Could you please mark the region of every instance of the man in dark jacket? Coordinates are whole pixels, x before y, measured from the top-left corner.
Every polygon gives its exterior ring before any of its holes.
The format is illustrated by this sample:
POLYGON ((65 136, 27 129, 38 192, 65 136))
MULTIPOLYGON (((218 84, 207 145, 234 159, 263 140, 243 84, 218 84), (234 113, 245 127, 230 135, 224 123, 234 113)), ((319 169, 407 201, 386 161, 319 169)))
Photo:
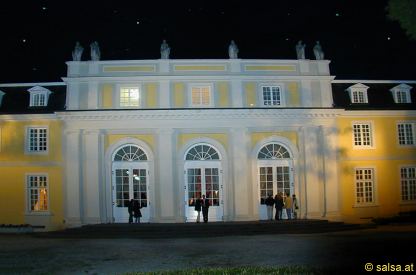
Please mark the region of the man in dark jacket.
POLYGON ((200 195, 199 197, 195 199, 195 211, 197 211, 197 218, 196 222, 199 223, 200 223, 200 219, 201 205, 201 200, 200 195))
POLYGON ((129 220, 129 224, 133 223, 133 214, 134 200, 132 199, 128 202, 128 206, 129 220))
POLYGON ((271 194, 268 194, 270 195, 266 198, 265 202, 267 209, 267 219, 269 220, 273 220, 273 207, 275 202, 271 194))
POLYGON ((208 221, 208 211, 210 204, 209 205, 209 200, 207 199, 206 198, 204 194, 202 197, 202 211, 203 215, 204 223, 207 223, 208 221))

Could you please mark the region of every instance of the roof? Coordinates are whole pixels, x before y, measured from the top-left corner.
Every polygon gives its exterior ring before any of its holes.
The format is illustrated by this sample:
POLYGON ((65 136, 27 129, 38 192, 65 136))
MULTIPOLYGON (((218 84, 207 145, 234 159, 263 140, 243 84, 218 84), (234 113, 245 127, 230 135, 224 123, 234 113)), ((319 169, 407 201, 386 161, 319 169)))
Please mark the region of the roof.
POLYGON ((401 84, 399 83, 389 82, 383 83, 379 82, 371 83, 365 83, 365 86, 369 87, 367 91, 368 103, 351 103, 350 97, 347 89, 358 84, 354 80, 349 83, 347 81, 337 82, 332 82, 332 88, 334 107, 343 108, 347 110, 416 110, 416 83, 409 84, 413 88, 410 90, 411 100, 412 103, 395 103, 392 92, 389 90, 401 84))
POLYGON ((57 85, 44 85, 40 84, 33 84, 33 86, 28 86, 25 84, 16 84, 16 86, 8 85, 0 85, 0 91, 4 92, 3 98, 2 102, 0 106, 0 114, 42 114, 53 113, 57 111, 65 110, 66 96, 66 86, 64 83, 60 84, 54 83, 57 85), (44 87, 51 91, 48 101, 48 106, 40 107, 29 107, 30 97, 29 89, 37 86, 44 87))

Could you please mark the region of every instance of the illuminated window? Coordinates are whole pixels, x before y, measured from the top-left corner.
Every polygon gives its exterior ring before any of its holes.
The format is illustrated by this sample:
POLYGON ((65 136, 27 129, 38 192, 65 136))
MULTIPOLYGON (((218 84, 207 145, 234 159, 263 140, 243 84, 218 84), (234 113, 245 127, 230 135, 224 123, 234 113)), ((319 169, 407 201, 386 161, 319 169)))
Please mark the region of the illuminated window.
POLYGON ((410 91, 412 88, 412 87, 406 84, 401 84, 397 86, 396 86, 389 90, 392 92, 392 93, 395 103, 401 104, 402 103, 411 103, 411 100, 410 91))
POLYGON ((354 147, 357 148, 369 148, 373 147, 372 134, 372 129, 371 124, 353 124, 353 129, 354 147))
POLYGON ((358 83, 348 88, 346 91, 348 91, 350 97, 351 103, 357 103, 359 104, 368 103, 368 100, 367 91, 369 87, 360 83, 358 83))
POLYGON ((124 87, 120 88, 120 107, 139 107, 140 105, 140 95, 139 88, 137 87, 124 87))
POLYGON ((48 132, 47 128, 34 128, 30 127, 28 128, 27 129, 27 141, 26 143, 27 147, 27 151, 31 153, 42 152, 47 152, 48 150, 48 132))
POLYGON ((415 145, 415 123, 402 123, 398 124, 398 135, 399 145, 415 145))
POLYGON ((355 170, 356 197, 356 203, 357 205, 364 204, 371 204, 375 202, 374 193, 374 170, 372 169, 364 168, 359 168, 355 170))
POLYGON ((207 107, 212 106, 212 102, 211 87, 209 86, 192 86, 191 89, 191 106, 194 107, 207 107))
POLYGON ((28 201, 28 208, 29 212, 36 212, 47 211, 49 210, 48 201, 48 180, 46 175, 27 175, 28 201))
POLYGON ((412 201, 416 200, 416 167, 402 167, 401 170, 401 184, 402 200, 405 201, 412 201))
POLYGON ((262 87, 263 105, 266 106, 281 106, 282 104, 281 94, 281 90, 280 86, 264 86, 262 87))
POLYGON ((39 86, 36 86, 28 90, 30 93, 30 107, 36 107, 47 106, 48 104, 48 100, 49 96, 51 93, 52 92, 47 89, 39 86))

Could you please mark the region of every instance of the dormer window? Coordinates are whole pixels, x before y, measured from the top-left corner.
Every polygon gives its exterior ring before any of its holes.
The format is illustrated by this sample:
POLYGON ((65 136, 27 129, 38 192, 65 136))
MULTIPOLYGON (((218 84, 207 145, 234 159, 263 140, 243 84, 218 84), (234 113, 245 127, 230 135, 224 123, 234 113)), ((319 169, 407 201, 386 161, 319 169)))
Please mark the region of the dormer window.
POLYGON ((345 90, 349 92, 351 103, 358 104, 368 103, 368 100, 367 91, 369 87, 360 83, 358 83, 345 90))
POLYGON ((0 106, 1 108, 3 98, 5 94, 4 92, 0 90, 0 106))
POLYGON ((392 93, 395 103, 401 104, 402 103, 411 103, 410 91, 412 88, 412 87, 406 84, 399 84, 401 85, 396 86, 389 90, 392 92, 392 93))
POLYGON ((28 90, 30 94, 30 107, 34 107, 47 106, 48 104, 48 100, 49 96, 51 93, 51 91, 47 89, 40 86, 36 86, 28 90))

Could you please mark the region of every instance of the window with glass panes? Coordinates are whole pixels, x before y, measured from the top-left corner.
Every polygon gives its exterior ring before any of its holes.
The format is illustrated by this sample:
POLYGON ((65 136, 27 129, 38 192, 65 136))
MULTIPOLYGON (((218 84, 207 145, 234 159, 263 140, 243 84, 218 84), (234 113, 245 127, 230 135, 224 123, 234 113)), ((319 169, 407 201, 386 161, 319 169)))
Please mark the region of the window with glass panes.
POLYGON ((263 99, 263 105, 266 106, 280 106, 281 104, 281 90, 280 86, 264 86, 262 87, 263 99))
POLYGON ((366 92, 364 91, 360 91, 355 90, 357 91, 352 91, 352 103, 367 103, 367 99, 366 92))
POLYGON ((371 124, 354 124, 353 127, 354 142, 354 146, 361 147, 372 147, 373 143, 372 144, 372 139, 371 124))
POLYGON ((43 93, 35 93, 31 95, 32 98, 31 102, 31 106, 46 106, 46 95, 43 93))
POLYGON ((261 167, 259 168, 260 178, 260 202, 261 204, 265 204, 265 200, 266 200, 268 196, 273 196, 273 167, 261 167))
POLYGON ((46 152, 48 148, 47 145, 48 147, 47 140, 48 142, 47 133, 47 128, 28 128, 28 151, 31 152, 46 152))
POLYGON ((139 88, 137 87, 124 87, 120 88, 120 107, 138 107, 140 104, 140 97, 139 88))
POLYGON ((27 177, 28 191, 28 209, 30 212, 43 211, 48 211, 48 187, 47 176, 43 175, 30 175, 27 177))
POLYGON ((396 103, 410 103, 409 100, 410 97, 408 96, 408 92, 404 91, 401 91, 399 90, 395 92, 396 98, 396 103))
POLYGON ((373 169, 363 168, 359 168, 355 170, 356 197, 356 204, 365 204, 374 203, 374 171, 373 169))
POLYGON ((416 200, 416 167, 402 167, 401 170, 401 197, 403 201, 412 201, 416 200))
POLYGON ((192 106, 209 106, 211 103, 211 91, 210 86, 196 86, 191 88, 191 100, 192 106))
POLYGON ((398 134, 399 144, 402 145, 415 145, 415 137, 414 132, 415 124, 413 123, 402 123, 398 124, 398 134))

